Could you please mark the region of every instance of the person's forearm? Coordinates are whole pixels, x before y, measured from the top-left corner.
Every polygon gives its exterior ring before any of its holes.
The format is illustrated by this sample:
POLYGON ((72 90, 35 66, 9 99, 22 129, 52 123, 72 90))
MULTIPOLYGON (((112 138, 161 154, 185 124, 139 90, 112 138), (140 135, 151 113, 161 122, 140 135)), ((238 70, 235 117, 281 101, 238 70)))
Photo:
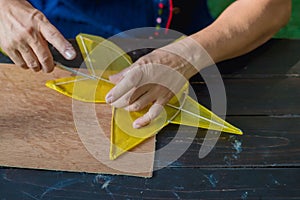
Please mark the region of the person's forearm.
POLYGON ((229 6, 219 17, 213 24, 195 34, 190 36, 203 46, 203 47, 209 54, 215 62, 217 62, 238 56, 246 53, 254 49, 268 40, 283 26, 289 21, 291 10, 291 0, 238 0, 229 6))

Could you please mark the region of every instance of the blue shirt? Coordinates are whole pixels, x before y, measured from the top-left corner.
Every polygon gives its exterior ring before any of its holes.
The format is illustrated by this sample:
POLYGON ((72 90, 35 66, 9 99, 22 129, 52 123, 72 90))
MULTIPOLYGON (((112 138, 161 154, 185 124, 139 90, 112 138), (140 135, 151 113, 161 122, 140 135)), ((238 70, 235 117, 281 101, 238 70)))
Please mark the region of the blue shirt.
POLYGON ((62 33, 66 38, 73 38, 79 33, 86 33, 98 35, 104 37, 108 37, 130 29, 142 27, 152 27, 157 26, 157 19, 159 12, 158 4, 162 1, 164 2, 162 17, 161 27, 165 27, 170 16, 169 8, 172 2, 174 10, 170 28, 181 32, 188 35, 193 33, 201 29, 211 23, 213 20, 208 11, 206 0, 28 0, 32 5, 44 13, 47 17, 62 33))

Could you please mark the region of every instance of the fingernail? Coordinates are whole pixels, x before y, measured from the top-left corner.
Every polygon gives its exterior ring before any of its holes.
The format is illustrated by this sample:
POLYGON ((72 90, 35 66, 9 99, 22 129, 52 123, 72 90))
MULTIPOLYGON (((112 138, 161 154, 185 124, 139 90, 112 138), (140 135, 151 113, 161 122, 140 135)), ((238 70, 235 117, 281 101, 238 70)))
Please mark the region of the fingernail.
POLYGON ((140 128, 144 127, 150 123, 150 122, 144 120, 146 119, 141 118, 139 118, 133 122, 133 128, 139 129, 140 128))
POLYGON ((36 61, 32 61, 32 63, 31 61, 28 67, 31 68, 35 68, 39 67, 39 65, 36 61))
POLYGON ((129 112, 130 112, 130 106, 128 106, 123 109, 125 110, 129 112))
POLYGON ((138 129, 142 127, 140 124, 134 122, 133 124, 133 128, 138 129))
POLYGON ((136 106, 134 105, 130 105, 124 108, 124 109, 129 112, 133 112, 137 111, 136 106))
POLYGON ((115 78, 116 74, 112 74, 114 75, 110 75, 109 78, 110 79, 111 78, 115 78))
POLYGON ((109 79, 112 83, 117 84, 122 78, 123 77, 118 74, 114 74, 114 75, 109 76, 109 79))
POLYGON ((42 67, 43 72, 45 73, 49 73, 53 71, 54 70, 54 66, 52 67, 42 67))
POLYGON ((72 49, 69 49, 65 50, 65 58, 69 60, 71 60, 71 59, 75 58, 76 54, 76 52, 72 49))
POLYGON ((30 67, 33 71, 38 72, 41 70, 40 66, 33 66, 35 67, 30 67))
POLYGON ((106 103, 111 104, 113 101, 113 97, 111 93, 110 93, 106 95, 105 100, 106 98, 106 103))
POLYGON ((114 75, 110 75, 112 76, 109 76, 109 79, 112 83, 114 80, 114 75))

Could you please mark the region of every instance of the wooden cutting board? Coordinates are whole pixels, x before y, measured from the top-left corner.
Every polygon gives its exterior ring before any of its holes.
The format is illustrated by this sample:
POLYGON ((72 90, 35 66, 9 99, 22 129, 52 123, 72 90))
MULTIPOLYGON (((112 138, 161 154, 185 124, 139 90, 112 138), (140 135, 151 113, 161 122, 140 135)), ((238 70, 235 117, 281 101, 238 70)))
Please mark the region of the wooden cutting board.
MULTIPOLYGON (((104 144, 98 145, 97 141, 110 139, 111 113, 111 109, 110 105, 100 104, 95 105, 96 112, 98 121, 106 136, 92 132, 86 127, 86 133, 84 128, 80 128, 80 136, 78 133, 74 122, 72 106, 72 99, 56 92, 44 86, 47 80, 70 76, 70 73, 57 69, 51 74, 35 73, 29 70, 24 70, 19 68, 14 65, 0 64, 0 166, 68 171, 130 175, 145 177, 152 177, 155 146, 155 137, 151 138, 131 152, 143 155, 136 157, 130 153, 125 154, 115 161, 109 161, 109 142, 104 144), (92 145, 96 152, 89 150, 92 145)), ((79 124, 84 124, 88 125, 90 122, 88 118, 83 117, 79 124)), ((76 102, 80 106, 90 106, 91 104, 76 102)))

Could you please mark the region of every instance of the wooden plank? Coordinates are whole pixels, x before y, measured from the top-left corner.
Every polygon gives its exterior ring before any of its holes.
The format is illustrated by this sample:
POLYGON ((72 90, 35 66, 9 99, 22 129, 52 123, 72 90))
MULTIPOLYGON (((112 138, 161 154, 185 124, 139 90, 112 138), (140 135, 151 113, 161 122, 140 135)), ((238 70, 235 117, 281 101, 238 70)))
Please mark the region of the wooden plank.
MULTIPOLYGON (((300 40, 291 40, 273 39, 268 42, 262 46, 245 55, 235 58, 224 61, 216 64, 221 74, 224 79, 248 79, 250 78, 257 79, 274 78, 299 77, 300 71, 300 57, 299 53, 300 47, 300 40)), ((203 80, 199 73, 193 77, 189 81, 193 83, 198 82, 202 82, 203 80)), ((204 69, 202 72, 209 70, 210 69, 204 69)))
MULTIPOLYGON (((300 84, 300 78, 293 78, 288 78, 247 79, 228 79, 224 80, 227 98, 227 115, 283 115, 287 114, 294 115, 300 114, 300 106, 299 102, 300 96, 300 92, 299 88, 300 84)), ((193 83, 192 85, 197 95, 198 101, 204 105, 209 108, 210 106, 210 97, 206 85, 200 82, 198 83, 193 83)), ((213 85, 212 87, 217 87, 213 85)))
MULTIPOLYGON (((0 65, 0 106, 0 166, 7 166, 27 168, 46 169, 70 171, 121 174, 126 174, 147 177, 151 177, 154 157, 155 141, 153 137, 134 150, 136 152, 152 152, 144 156, 143 161, 127 154, 114 161, 109 161, 111 110, 110 105, 96 105, 95 107, 99 122, 102 126, 104 133, 108 139, 108 142, 99 144, 97 141, 106 139, 101 133, 93 132, 91 128, 93 124, 87 117, 81 117, 81 124, 86 124, 85 135, 80 137, 76 130, 73 116, 72 103, 72 99, 50 89, 45 86, 46 81, 57 78, 71 75, 70 74, 58 69, 53 73, 47 75, 40 73, 39 74, 22 70, 13 65, 0 65), (87 139, 90 146, 84 145, 83 138, 87 139), (93 155, 88 147, 92 146, 95 151, 93 155), (101 160, 95 158, 96 152, 101 160), (119 168, 113 167, 116 165, 120 166, 119 168), (148 169, 141 172, 140 169, 148 169)), ((85 115, 88 110, 82 109, 81 114, 85 115)), ((82 102, 80 106, 91 105, 82 102)))
POLYGON ((299 76, 300 72, 300 57, 299 53, 300 47, 300 40, 274 39, 272 39, 264 45, 249 53, 243 56, 236 58, 217 64, 221 71, 224 75, 224 77, 235 78, 251 78, 249 77, 258 78, 272 77, 287 76, 287 77, 294 76, 299 76))
MULTIPOLYGON (((221 168, 238 167, 286 167, 300 167, 300 152, 299 143, 300 139, 299 128, 300 117, 279 117, 239 116, 237 117, 228 117, 227 121, 237 125, 244 131, 244 135, 240 136, 236 136, 225 133, 222 134, 213 150, 204 158, 199 158, 199 151, 202 146, 207 131, 202 129, 199 130, 195 138, 186 137, 185 135, 191 135, 192 128, 188 127, 181 128, 181 136, 177 136, 178 126, 174 125, 170 125, 161 131, 157 136, 157 150, 173 142, 174 145, 169 149, 170 154, 178 148, 177 144, 191 144, 188 150, 175 162, 169 165, 170 167, 179 168, 217 167, 221 168), (172 141, 173 139, 176 135, 176 140, 172 141)), ((167 164, 158 154, 155 158, 155 167, 158 168, 167 164)))
POLYGON ((95 199, 207 199, 268 199, 273 200, 296 199, 300 198, 300 168, 282 169, 283 168, 267 169, 208 169, 196 168, 174 169, 166 168, 156 172, 154 178, 150 179, 145 179, 130 177, 112 176, 72 173, 62 173, 43 171, 4 169, 0 170, 0 195, 2 199, 61 199, 87 199, 91 200, 95 199))

